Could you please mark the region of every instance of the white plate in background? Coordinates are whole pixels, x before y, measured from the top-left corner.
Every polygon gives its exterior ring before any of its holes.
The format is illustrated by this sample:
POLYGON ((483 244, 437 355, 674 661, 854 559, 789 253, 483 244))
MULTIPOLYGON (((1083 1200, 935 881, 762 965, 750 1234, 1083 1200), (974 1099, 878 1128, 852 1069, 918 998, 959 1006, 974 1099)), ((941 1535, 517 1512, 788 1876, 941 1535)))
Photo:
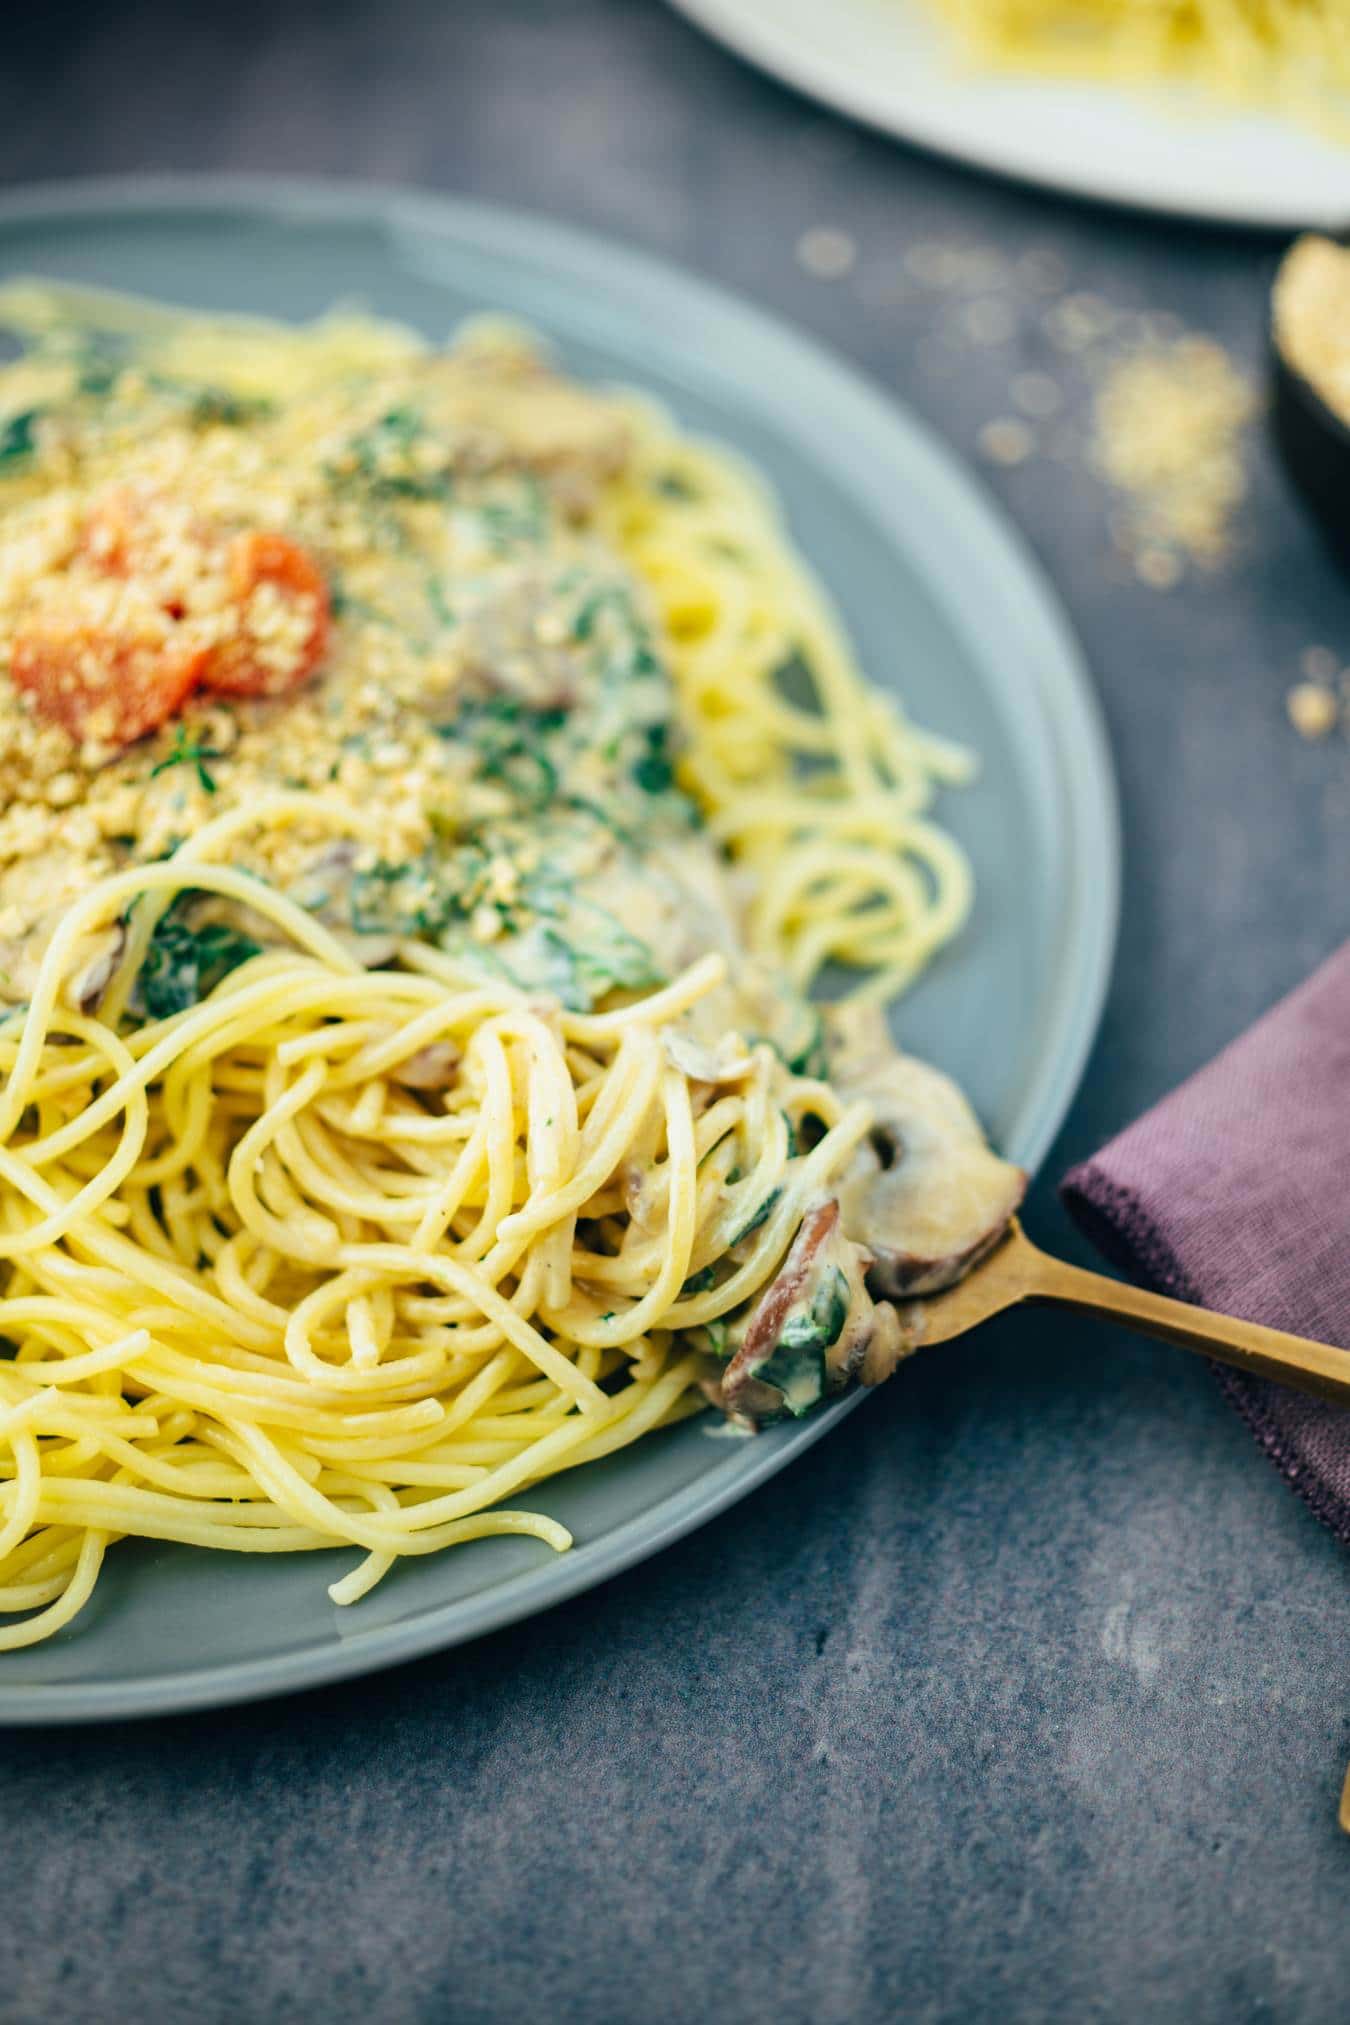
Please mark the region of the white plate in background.
POLYGON ((1075 194, 1203 218, 1275 228, 1350 225, 1350 150, 1279 117, 1226 110, 1180 92, 1152 94, 1094 83, 994 75, 960 67, 923 0, 673 0, 689 18, 745 57, 807 94, 899 137, 977 165, 1075 194))

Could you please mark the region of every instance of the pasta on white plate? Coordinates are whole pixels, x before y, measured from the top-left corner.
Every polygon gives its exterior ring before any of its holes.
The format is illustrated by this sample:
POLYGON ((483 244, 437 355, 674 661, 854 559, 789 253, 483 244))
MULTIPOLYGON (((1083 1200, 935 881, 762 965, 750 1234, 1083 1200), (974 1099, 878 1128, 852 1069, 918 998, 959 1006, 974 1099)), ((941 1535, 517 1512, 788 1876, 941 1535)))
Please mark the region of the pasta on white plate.
POLYGON ((715 1404, 748 1426, 889 1373, 906 1346, 894 1301, 947 1284, 1002 1234, 1023 1189, 945 1077, 893 1051, 878 1012, 964 923, 971 891, 966 862, 929 807, 969 763, 867 685, 755 477, 639 400, 570 383, 521 332, 483 324, 440 352, 400 328, 338 314, 299 330, 26 284, 0 290, 0 318, 27 346, 0 374, 0 1607, 0 1648, 51 1636, 88 1602, 107 1546, 128 1535, 252 1553, 353 1548, 333 1600, 354 1603, 401 1558, 508 1531, 567 1548, 566 1530, 521 1500, 533 1485, 715 1404), (827 969, 850 989, 823 1017, 811 995, 827 969))
POLYGON ((1350 12, 1341 0, 927 0, 973 54, 998 65, 1042 75, 1080 76, 1118 83, 1182 83, 1237 104, 1269 106, 1342 139, 1350 132, 1350 12))

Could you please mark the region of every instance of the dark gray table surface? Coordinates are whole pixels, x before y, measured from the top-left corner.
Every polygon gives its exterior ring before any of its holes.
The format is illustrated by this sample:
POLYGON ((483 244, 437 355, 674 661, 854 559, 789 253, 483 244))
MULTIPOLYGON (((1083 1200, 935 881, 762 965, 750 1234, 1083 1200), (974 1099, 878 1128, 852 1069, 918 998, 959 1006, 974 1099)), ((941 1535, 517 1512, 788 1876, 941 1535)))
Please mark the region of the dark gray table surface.
MULTIPOLYGON (((1327 2020, 1346 2015, 1350 1842, 1335 1829, 1335 1793, 1350 1750, 1350 1566, 1279 1481, 1197 1362, 1069 1318, 1009 1321, 915 1367, 785 1475, 717 1525, 547 1619, 375 1680, 241 1712, 88 1732, 0 1734, 8 1883, 0 1927, 0 2016, 17 2019, 582 2021, 1327 2020)), ((727 281, 839 348, 970 455, 981 423, 1004 409, 1010 354, 946 347, 941 297, 893 288, 903 250, 925 239, 1057 251, 1077 286, 1214 331, 1255 369, 1273 241, 1083 207, 974 176, 852 128, 747 70, 653 0, 250 0, 191 9, 161 4, 50 9, 7 22, 0 76, 0 180, 158 167, 326 172, 416 182, 584 221, 727 281), (801 231, 825 223, 851 233, 860 261, 843 281, 814 280, 793 255, 801 231)), ((1094 663, 1120 764, 1128 847, 1122 951, 1100 1044, 1028 1216, 1042 1241, 1083 1256, 1053 1196, 1054 1176, 1213 1052, 1350 930, 1350 751, 1296 740, 1282 713, 1301 649, 1325 641, 1350 661, 1350 592, 1310 535, 1265 449, 1256 451, 1244 554, 1222 574, 1160 596, 1112 564, 1101 488, 1078 468, 1040 460, 994 481, 1061 588, 1094 663)), ((1028 323, 1011 348, 1037 364, 1041 339, 1028 323)))

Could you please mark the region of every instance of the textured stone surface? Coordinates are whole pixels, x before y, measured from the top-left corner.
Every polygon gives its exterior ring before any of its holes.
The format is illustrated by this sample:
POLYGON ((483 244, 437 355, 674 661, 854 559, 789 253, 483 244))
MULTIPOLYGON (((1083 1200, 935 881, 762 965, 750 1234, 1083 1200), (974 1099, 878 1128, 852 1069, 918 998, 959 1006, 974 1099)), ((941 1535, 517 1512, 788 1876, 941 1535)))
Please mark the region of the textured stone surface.
MULTIPOLYGON (((0 2013, 13 2019, 578 2021, 1110 2020, 1321 2021, 1345 2015, 1350 1844, 1334 1828, 1335 1790, 1349 1753, 1350 1574, 1343 1555, 1277 1481, 1198 1364, 1070 1319, 1026 1318, 924 1362, 752 1501, 650 1565, 548 1618, 402 1672, 284 1704, 119 1730, 0 1736, 0 1808, 11 1864, 0 1948, 0 2013)), ((836 345, 970 454, 1016 363, 1043 364, 1044 340, 1029 321, 1003 350, 946 345, 943 300, 892 286, 904 248, 933 238, 1056 251, 1075 281, 1123 306, 1177 311, 1257 366, 1273 242, 1115 215, 998 185, 852 130, 732 61, 652 0, 257 0, 191 9, 159 5, 48 10, 8 27, 0 84, 0 179, 150 167, 344 172, 471 192, 590 223, 726 280, 836 345), (847 279, 815 281, 793 255, 813 225, 844 227, 860 252, 847 279)), ((1039 460, 993 481, 1060 585, 1095 662, 1122 773, 1129 853, 1122 954, 1100 1046, 1029 1218, 1044 1242, 1076 1250, 1049 1179, 1204 1058, 1350 931, 1350 754, 1299 743, 1282 718, 1301 648, 1325 640, 1350 661, 1350 590, 1322 555, 1261 450, 1242 557, 1221 576, 1160 596, 1112 564, 1102 492, 1080 468, 1039 460)))

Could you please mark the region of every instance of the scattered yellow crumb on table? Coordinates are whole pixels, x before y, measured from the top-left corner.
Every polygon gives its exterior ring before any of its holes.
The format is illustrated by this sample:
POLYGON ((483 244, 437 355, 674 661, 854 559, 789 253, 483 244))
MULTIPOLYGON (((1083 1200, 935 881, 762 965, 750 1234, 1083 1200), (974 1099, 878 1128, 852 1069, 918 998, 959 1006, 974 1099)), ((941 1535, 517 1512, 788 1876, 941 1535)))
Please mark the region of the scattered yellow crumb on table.
POLYGON ((985 424, 979 433, 978 444, 981 455, 989 462, 1011 468, 1024 462, 1034 454, 1036 443, 1034 434, 1026 422, 1015 417, 1002 417, 985 424))
POLYGON ((1304 739, 1313 742, 1323 739, 1333 731, 1340 718, 1340 703, 1334 691, 1318 683, 1305 681, 1295 685, 1289 690, 1286 700, 1287 713, 1294 728, 1304 739))
POLYGON ((1251 387, 1222 347, 1209 338, 1188 335, 1174 341, 1126 353, 1108 367, 1095 402, 1094 460, 1101 474, 1125 496, 1125 511, 1117 522, 1120 544, 1134 557, 1147 550, 1171 551, 1178 559, 1212 566, 1228 552, 1232 518, 1246 491, 1241 438, 1257 407, 1251 387))
POLYGON ((851 272, 857 261, 857 242, 847 233, 831 226, 815 226, 804 231, 798 241, 796 250, 798 263, 815 278, 825 280, 841 279, 851 272))

